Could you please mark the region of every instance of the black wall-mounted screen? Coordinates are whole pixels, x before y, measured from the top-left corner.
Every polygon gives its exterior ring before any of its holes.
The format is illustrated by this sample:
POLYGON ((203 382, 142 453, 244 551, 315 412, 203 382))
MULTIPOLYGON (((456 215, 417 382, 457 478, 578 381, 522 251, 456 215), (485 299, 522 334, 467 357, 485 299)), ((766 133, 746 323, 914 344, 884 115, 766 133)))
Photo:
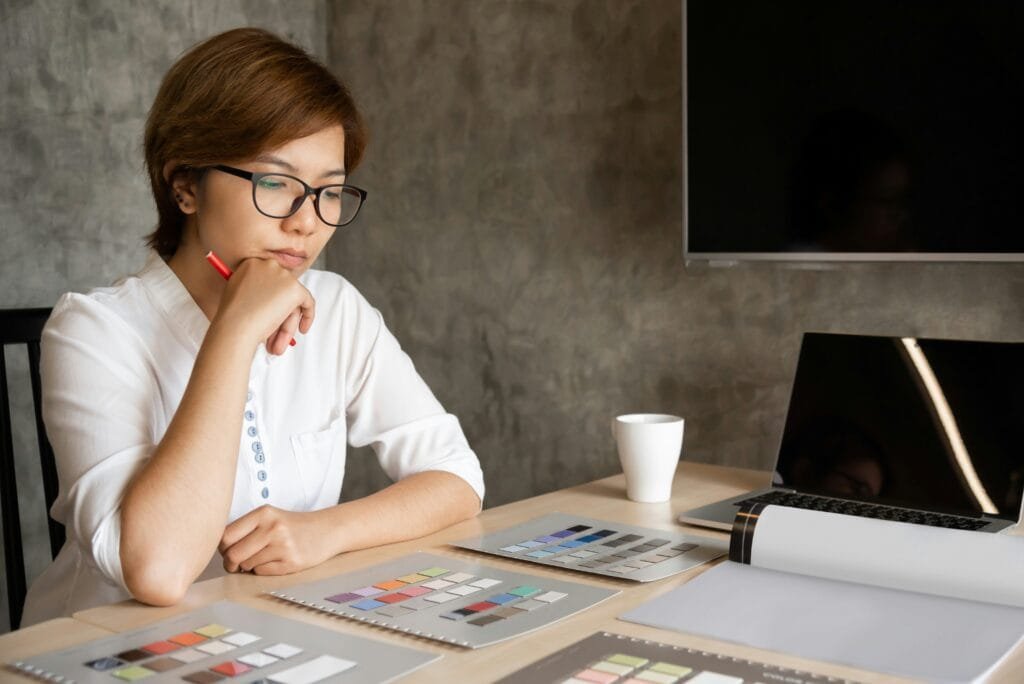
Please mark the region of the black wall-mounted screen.
POLYGON ((687 259, 864 260, 975 260, 1024 261, 1024 48, 1024 3, 1017 0, 688 0, 684 6, 685 197, 684 238, 687 259))

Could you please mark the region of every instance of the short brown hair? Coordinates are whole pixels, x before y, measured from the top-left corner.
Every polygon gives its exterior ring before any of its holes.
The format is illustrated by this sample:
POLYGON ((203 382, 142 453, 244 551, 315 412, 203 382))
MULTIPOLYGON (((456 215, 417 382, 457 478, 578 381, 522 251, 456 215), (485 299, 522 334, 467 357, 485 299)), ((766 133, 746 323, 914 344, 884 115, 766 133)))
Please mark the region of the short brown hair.
POLYGON ((147 119, 144 140, 145 160, 158 212, 158 226, 148 238, 148 245, 167 258, 179 248, 185 217, 174 202, 171 181, 176 174, 192 172, 225 161, 252 156, 339 123, 345 132, 344 164, 350 173, 361 161, 367 138, 364 123, 346 86, 309 53, 263 29, 243 28, 226 31, 192 47, 170 69, 163 80, 147 119), (164 166, 172 160, 178 163, 166 180, 163 174, 164 166))

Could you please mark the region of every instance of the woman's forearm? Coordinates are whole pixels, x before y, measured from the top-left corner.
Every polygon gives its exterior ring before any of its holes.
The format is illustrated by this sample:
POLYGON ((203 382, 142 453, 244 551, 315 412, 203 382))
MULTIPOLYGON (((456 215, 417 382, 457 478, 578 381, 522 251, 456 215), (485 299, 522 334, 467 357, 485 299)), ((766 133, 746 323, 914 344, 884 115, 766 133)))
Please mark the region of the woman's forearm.
POLYGON ((474 516, 479 512, 481 503, 479 497, 466 481, 451 473, 443 471, 427 471, 404 478, 384 489, 363 498, 318 511, 325 541, 335 554, 420 537, 474 516))
POLYGON ((121 506, 121 536, 120 555, 126 584, 137 600, 162 605, 175 604, 205 567, 216 550, 228 516, 232 500, 243 411, 252 355, 239 352, 245 347, 240 335, 229 328, 212 325, 196 360, 182 400, 166 432, 149 461, 129 486, 121 506))

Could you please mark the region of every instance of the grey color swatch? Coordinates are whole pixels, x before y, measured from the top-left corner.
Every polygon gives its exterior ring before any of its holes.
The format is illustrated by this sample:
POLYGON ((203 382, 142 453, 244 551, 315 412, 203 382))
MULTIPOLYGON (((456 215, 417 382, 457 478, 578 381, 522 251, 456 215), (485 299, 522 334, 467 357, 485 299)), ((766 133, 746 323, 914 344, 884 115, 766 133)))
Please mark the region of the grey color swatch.
POLYGON ((42 679, 70 684, 77 682, 111 682, 122 681, 111 674, 128 665, 146 667, 148 663, 174 657, 175 650, 163 655, 147 655, 137 660, 119 659, 116 655, 212 624, 242 629, 258 639, 245 638, 232 643, 231 632, 203 643, 220 642, 222 654, 205 653, 199 648, 183 648, 179 650, 197 651, 203 657, 145 677, 146 682, 181 682, 183 676, 203 671, 226 661, 249 660, 253 663, 273 660, 231 679, 238 682, 254 682, 325 655, 357 663, 336 680, 354 684, 369 684, 392 681, 438 659, 440 655, 337 632, 273 615, 235 603, 223 601, 148 626, 13 663, 14 668, 42 679))
POLYGON ((656 581, 688 570, 725 555, 728 551, 728 540, 683 534, 560 513, 551 513, 499 532, 454 542, 454 546, 527 562, 639 582, 656 581), (536 540, 574 526, 584 526, 588 529, 540 544, 536 540), (580 544, 579 540, 603 530, 615 532, 599 539, 580 544), (520 547, 517 543, 528 539, 538 546, 520 547), (565 543, 575 544, 572 548, 562 548, 565 543), (552 554, 534 558, 531 554, 552 554))
MULTIPOLYGON (((334 615, 414 635, 473 649, 490 645, 547 626, 608 599, 621 592, 589 585, 512 572, 451 558, 424 553, 416 553, 396 560, 323 580, 269 592, 273 596, 334 615), (409 575, 430 567, 444 568, 438 579, 465 574, 472 576, 459 580, 459 586, 469 586, 481 580, 498 580, 479 590, 433 606, 421 605, 420 609, 397 615, 383 605, 363 611, 353 605, 364 600, 351 598, 341 602, 328 601, 328 597, 409 575), (530 588, 536 591, 505 599, 503 603, 478 611, 479 615, 452 615, 458 611, 496 596, 506 596, 518 588, 530 588), (494 619, 501 608, 516 608, 525 603, 518 613, 494 619)), ((381 591, 377 596, 386 595, 402 589, 381 591)), ((426 584, 425 580, 408 585, 415 586, 426 584)), ((448 588, 434 593, 448 593, 448 588)))

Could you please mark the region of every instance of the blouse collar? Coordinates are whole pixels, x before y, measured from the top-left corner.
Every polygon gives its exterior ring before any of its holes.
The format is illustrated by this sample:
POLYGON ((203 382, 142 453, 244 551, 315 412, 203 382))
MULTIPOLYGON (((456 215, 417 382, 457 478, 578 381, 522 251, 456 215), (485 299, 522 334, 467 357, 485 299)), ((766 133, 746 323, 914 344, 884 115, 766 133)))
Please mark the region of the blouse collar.
POLYGON ((182 332, 189 341, 193 342, 197 351, 201 344, 209 327, 209 321, 178 277, 160 255, 152 249, 139 276, 145 286, 153 295, 156 302, 171 327, 182 332))

